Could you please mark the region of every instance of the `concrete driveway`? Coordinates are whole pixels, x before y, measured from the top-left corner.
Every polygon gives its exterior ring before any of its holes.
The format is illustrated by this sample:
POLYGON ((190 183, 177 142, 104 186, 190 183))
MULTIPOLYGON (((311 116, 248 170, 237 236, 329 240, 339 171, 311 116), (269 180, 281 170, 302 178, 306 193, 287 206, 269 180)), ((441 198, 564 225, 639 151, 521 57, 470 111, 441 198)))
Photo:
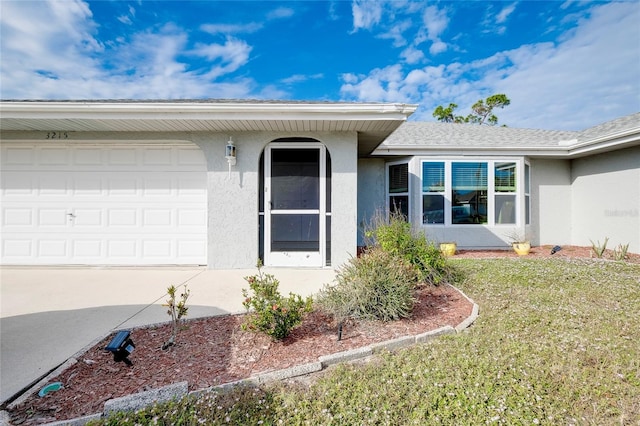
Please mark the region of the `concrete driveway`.
MULTIPOLYGON (((188 318, 243 312, 241 289, 249 287, 243 277, 255 274, 256 269, 238 270, 208 270, 201 268, 162 267, 158 268, 47 268, 1 267, 0 275, 0 401, 7 401, 69 358, 113 330, 169 321, 166 308, 162 306, 166 299, 166 290, 169 285, 181 286, 186 285, 192 294, 187 303, 189 307, 188 318)), ((330 269, 293 269, 265 268, 264 272, 273 274, 281 281, 280 290, 283 295, 293 292, 305 296, 315 294, 323 285, 333 281, 336 273, 330 269)))

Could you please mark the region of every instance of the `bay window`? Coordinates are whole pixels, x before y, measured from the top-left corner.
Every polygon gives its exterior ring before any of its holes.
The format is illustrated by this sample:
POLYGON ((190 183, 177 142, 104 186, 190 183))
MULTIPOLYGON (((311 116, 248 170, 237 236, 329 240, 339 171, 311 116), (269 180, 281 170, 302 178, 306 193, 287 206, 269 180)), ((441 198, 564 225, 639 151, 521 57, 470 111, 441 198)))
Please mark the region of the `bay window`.
POLYGON ((445 194, 445 162, 422 162, 423 169, 422 173, 423 207, 423 223, 444 224, 445 194))
POLYGON ((488 194, 487 173, 487 163, 481 162, 452 162, 451 219, 451 224, 487 224, 487 198, 488 194))
POLYGON ((528 225, 529 218, 529 166, 519 161, 497 160, 470 161, 456 160, 435 161, 431 159, 426 159, 421 162, 422 223, 429 225, 516 225, 518 221, 518 213, 523 207, 525 212, 525 220, 528 225), (523 178, 524 186, 519 187, 520 178, 523 178), (519 193, 524 190, 524 194, 519 193))
POLYGON ((495 223, 498 224, 516 224, 516 193, 517 189, 516 184, 516 163, 507 162, 505 163, 496 163, 494 174, 495 223))

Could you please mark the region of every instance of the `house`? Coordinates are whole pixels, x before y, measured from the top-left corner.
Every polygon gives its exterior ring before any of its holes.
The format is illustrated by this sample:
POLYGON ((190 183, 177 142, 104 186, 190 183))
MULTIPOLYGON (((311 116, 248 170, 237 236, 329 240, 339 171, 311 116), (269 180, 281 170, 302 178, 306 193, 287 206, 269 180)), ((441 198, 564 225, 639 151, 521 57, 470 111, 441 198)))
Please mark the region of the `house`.
POLYGON ((507 248, 510 234, 529 234, 534 244, 588 244, 608 236, 612 244, 628 244, 631 252, 640 252, 640 113, 579 132, 531 130, 406 121, 418 106, 396 103, 356 103, 201 100, 179 101, 3 101, 0 106, 2 237, 0 262, 5 265, 147 265, 202 264, 214 269, 251 268, 259 257, 269 266, 324 267, 341 265, 363 244, 362 227, 378 209, 399 208, 415 226, 437 241, 455 240, 461 248, 507 248))

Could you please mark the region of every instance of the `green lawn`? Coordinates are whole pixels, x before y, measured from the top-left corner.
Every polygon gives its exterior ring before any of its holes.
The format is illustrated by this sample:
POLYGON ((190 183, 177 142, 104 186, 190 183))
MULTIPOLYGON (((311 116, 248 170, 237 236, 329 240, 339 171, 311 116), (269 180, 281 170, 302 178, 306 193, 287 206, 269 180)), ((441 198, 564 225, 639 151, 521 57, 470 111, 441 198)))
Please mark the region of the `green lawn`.
POLYGON ((506 258, 489 260, 461 259, 451 261, 462 273, 463 279, 456 285, 480 305, 480 317, 468 331, 459 335, 442 337, 432 343, 382 356, 367 364, 339 366, 324 375, 310 388, 275 385, 270 387, 238 389, 225 395, 210 394, 196 401, 183 401, 112 419, 111 424, 136 424, 153 424, 153 418, 160 424, 243 424, 376 425, 435 424, 467 425, 488 424, 586 424, 601 425, 640 424, 640 265, 586 260, 506 258))

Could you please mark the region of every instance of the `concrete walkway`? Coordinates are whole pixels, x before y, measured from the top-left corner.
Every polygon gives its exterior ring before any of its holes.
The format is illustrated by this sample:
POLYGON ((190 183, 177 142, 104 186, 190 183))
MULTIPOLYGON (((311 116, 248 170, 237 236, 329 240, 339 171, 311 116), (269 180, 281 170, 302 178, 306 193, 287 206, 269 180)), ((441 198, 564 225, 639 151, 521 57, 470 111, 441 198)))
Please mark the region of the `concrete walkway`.
MULTIPOLYGON (((162 306, 166 299, 166 290, 169 285, 187 286, 190 291, 188 318, 243 312, 241 289, 249 287, 243 277, 257 273, 257 269, 237 270, 208 270, 201 268, 164 267, 156 268, 44 268, 2 267, 0 274, 0 402, 6 401, 81 350, 113 330, 169 321, 166 308, 162 306)), ((263 268, 263 272, 273 274, 280 282, 280 291, 284 296, 291 292, 305 296, 317 293, 324 285, 333 281, 336 273, 330 269, 309 269, 263 268)))

